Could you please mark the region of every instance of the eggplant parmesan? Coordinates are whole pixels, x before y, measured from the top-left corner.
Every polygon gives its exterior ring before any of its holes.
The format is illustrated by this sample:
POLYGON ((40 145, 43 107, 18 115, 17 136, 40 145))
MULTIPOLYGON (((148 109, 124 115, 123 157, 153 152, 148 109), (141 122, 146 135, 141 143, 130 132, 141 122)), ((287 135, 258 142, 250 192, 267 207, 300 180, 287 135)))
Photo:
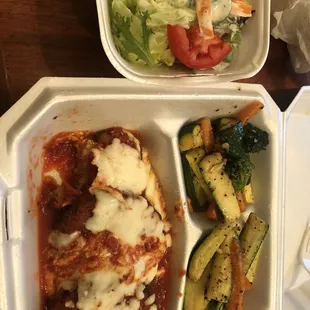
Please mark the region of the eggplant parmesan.
POLYGON ((39 244, 40 274, 42 298, 42 309, 58 310, 63 309, 97 310, 146 310, 167 309, 168 272, 169 256, 171 244, 171 226, 167 218, 165 203, 157 177, 150 163, 147 151, 143 146, 138 134, 119 127, 114 127, 98 132, 75 132, 61 133, 53 137, 44 147, 42 182, 38 196, 39 222, 39 244))

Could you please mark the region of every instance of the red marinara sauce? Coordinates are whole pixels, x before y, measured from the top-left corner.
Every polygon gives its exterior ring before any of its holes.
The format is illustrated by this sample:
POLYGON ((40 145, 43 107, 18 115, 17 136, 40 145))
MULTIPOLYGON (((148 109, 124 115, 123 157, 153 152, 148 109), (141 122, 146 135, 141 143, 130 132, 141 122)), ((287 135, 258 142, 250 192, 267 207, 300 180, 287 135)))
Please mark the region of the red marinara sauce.
MULTIPOLYGON (((89 241, 93 234, 85 229, 85 222, 92 216, 92 212, 95 206, 95 197, 89 193, 89 188, 97 174, 97 168, 91 164, 93 157, 91 150, 94 146, 106 147, 115 138, 119 138, 121 142, 136 148, 134 141, 123 133, 120 127, 116 127, 96 133, 86 132, 65 132, 55 135, 44 147, 42 181, 37 199, 38 213, 39 246, 38 250, 40 267, 41 309, 48 310, 67 310, 66 303, 71 302, 75 304, 78 298, 76 289, 70 292, 62 289, 52 295, 47 295, 48 287, 45 271, 46 266, 52 270, 54 266, 48 255, 48 237, 53 230, 57 230, 68 235, 77 230, 89 241), (63 182, 59 185, 54 178, 45 174, 52 170, 57 170, 63 182)), ((169 248, 161 261, 158 269, 164 269, 163 274, 148 285, 145 290, 146 297, 156 293, 156 303, 159 310, 168 310, 167 305, 170 284, 169 263, 171 254, 169 248)), ((103 232, 102 238, 98 240, 99 244, 109 247, 113 246, 116 254, 118 246, 117 240, 108 234, 103 232)), ((147 310, 150 306, 145 306, 142 299, 140 310, 147 310)), ((133 132, 134 136, 139 139, 140 137, 133 132)), ((84 262, 75 261, 76 265, 84 262)))

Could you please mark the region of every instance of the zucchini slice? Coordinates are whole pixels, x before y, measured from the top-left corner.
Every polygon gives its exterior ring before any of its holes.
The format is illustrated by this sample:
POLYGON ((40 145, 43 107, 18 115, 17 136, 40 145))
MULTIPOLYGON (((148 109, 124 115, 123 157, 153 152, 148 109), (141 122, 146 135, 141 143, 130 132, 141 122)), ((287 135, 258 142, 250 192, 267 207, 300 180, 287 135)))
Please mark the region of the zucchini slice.
POLYGON ((209 302, 208 306, 208 310, 225 310, 223 309, 227 306, 226 305, 225 303, 221 303, 215 300, 213 300, 209 302))
POLYGON ((247 273, 246 272, 246 276, 251 283, 255 282, 254 281, 257 268, 260 255, 262 251, 262 246, 261 246, 250 267, 247 273))
MULTIPOLYGON (((198 179, 194 174, 192 177, 193 186, 194 186, 195 193, 198 203, 200 207, 204 207, 207 205, 208 199, 198 179)), ((205 207, 204 210, 205 212, 205 207)))
POLYGON ((196 125, 193 130, 192 135, 193 133, 193 138, 195 147, 198 147, 203 146, 203 133, 200 125, 196 125))
POLYGON ((188 197, 189 197, 191 201, 191 205, 194 211, 199 211, 199 209, 201 209, 197 195, 195 187, 195 185, 193 182, 193 174, 190 167, 188 162, 185 157, 183 153, 181 156, 182 162, 183 172, 185 185, 186 189, 186 193, 188 197))
POLYGON ((232 183, 230 179, 224 170, 224 162, 221 153, 215 153, 205 157, 200 163, 199 166, 202 172, 204 179, 211 190, 214 198, 220 210, 225 218, 229 221, 234 221, 240 219, 240 211, 238 203, 232 183))
POLYGON ((216 252, 227 236, 236 226, 236 222, 234 223, 228 222, 224 222, 214 228, 204 241, 198 248, 194 253, 190 263, 189 270, 189 278, 195 282, 199 280, 204 270, 216 252))
POLYGON ((206 296, 208 300, 215 300, 220 302, 228 303, 231 294, 232 282, 232 273, 230 253, 230 245, 233 239, 236 235, 236 233, 233 229, 224 241, 220 248, 220 250, 215 254, 210 281, 206 296))
POLYGON ((205 288, 208 284, 209 276, 210 275, 212 262, 210 262, 205 269, 200 279, 196 282, 193 281, 187 277, 186 278, 185 292, 184 301, 184 310, 207 310, 209 301, 204 297, 205 288))
POLYGON ((185 125, 180 129, 179 134, 180 137, 186 134, 187 133, 191 133, 192 135, 193 130, 196 125, 199 125, 200 122, 198 121, 194 121, 196 122, 192 122, 185 125))
POLYGON ((231 117, 225 117, 217 119, 212 122, 213 128, 214 128, 216 132, 230 127, 236 124, 237 122, 237 120, 231 117))
POLYGON ((205 193, 206 196, 209 203, 212 199, 212 195, 211 191, 205 182, 205 181, 199 168, 199 164, 205 154, 205 150, 202 148, 197 148, 186 152, 185 156, 192 170, 200 184, 200 185, 205 193))
POLYGON ((252 190, 251 184, 246 185, 243 189, 242 192, 242 193, 245 203, 250 204, 254 203, 254 198, 252 190))
POLYGON ((247 274, 255 259, 258 254, 259 250, 261 247, 269 228, 269 225, 255 214, 251 213, 240 235, 240 246, 244 253, 244 269, 246 274, 247 274))
POLYGON ((187 133, 180 137, 179 142, 179 148, 181 152, 183 152, 191 149, 195 147, 193 137, 191 133, 187 133))
POLYGON ((195 125, 194 127, 190 127, 188 128, 193 128, 191 132, 186 132, 183 134, 181 134, 179 141, 179 148, 181 152, 182 152, 195 148, 202 146, 203 146, 203 141, 202 130, 200 125, 195 125))
POLYGON ((199 148, 194 149, 187 152, 186 153, 185 155, 193 171, 196 175, 199 173, 199 169, 198 165, 205 155, 205 151, 203 147, 199 147, 199 148))
POLYGON ((218 128, 219 130, 223 130, 229 128, 233 126, 237 123, 237 120, 233 118, 224 117, 226 118, 222 118, 219 120, 219 124, 218 128))

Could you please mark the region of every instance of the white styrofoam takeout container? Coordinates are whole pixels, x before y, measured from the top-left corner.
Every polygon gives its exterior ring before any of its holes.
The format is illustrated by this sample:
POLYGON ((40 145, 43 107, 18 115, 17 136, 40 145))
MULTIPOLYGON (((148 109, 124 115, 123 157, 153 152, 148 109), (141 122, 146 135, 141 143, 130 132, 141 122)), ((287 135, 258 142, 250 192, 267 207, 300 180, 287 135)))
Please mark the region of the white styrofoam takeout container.
MULTIPOLYGON (((150 154, 150 158, 162 184, 174 233, 171 268, 172 284, 168 310, 182 310, 183 297, 177 296, 184 291, 185 277, 179 278, 180 271, 186 269, 193 246, 203 237, 211 225, 202 214, 192 214, 188 212, 178 144, 178 131, 185 122, 205 116, 212 118, 233 114, 252 100, 259 100, 264 103, 265 109, 253 118, 253 122, 269 132, 271 142, 266 152, 252 157, 256 167, 253 177, 253 188, 255 196, 255 205, 247 211, 253 210, 270 224, 270 230, 265 242, 254 288, 245 295, 245 309, 257 310, 274 309, 282 309, 284 249, 283 245, 284 221, 284 197, 288 203, 286 207, 288 214, 295 212, 295 203, 305 203, 307 196, 307 181, 303 185, 303 200, 291 200, 299 191, 297 178, 295 185, 289 178, 286 185, 290 186, 285 193, 283 179, 285 164, 285 133, 287 133, 288 160, 291 155, 290 149, 295 149, 298 154, 297 162, 298 176, 302 176, 301 180, 306 181, 306 170, 302 170, 303 164, 307 167, 307 152, 303 153, 306 145, 301 143, 306 134, 296 140, 302 144, 295 144, 295 137, 301 128, 305 132, 310 124, 308 117, 310 111, 305 101, 296 100, 288 113, 282 113, 262 86, 236 83, 217 85, 179 88, 144 86, 122 79, 90 79, 46 78, 41 80, 0 119, 0 310, 39 310, 39 287, 37 241, 37 224, 35 198, 41 175, 41 157, 43 144, 53 135, 61 131, 84 130, 97 130, 116 125, 139 130, 150 154), (178 221, 174 212, 175 202, 180 198, 185 202, 185 221, 178 221)), ((296 163, 286 162, 288 175, 292 174, 296 163)), ((285 249, 285 264, 291 249, 285 249)), ((287 235, 291 236, 295 233, 286 229, 287 235)), ((297 245, 300 234, 293 238, 297 245)), ((286 224, 288 228, 290 223, 288 217, 286 224)), ((289 242, 290 238, 286 238, 285 245, 289 242)))
POLYGON ((270 33, 270 8, 271 0, 250 0, 252 7, 256 12, 243 29, 242 33, 243 39, 238 51, 235 56, 229 68, 222 72, 216 72, 212 69, 198 72, 194 74, 193 70, 189 69, 182 65, 174 65, 173 67, 161 66, 160 68, 152 69, 146 66, 141 66, 133 64, 123 59, 117 50, 113 41, 110 23, 110 4, 111 0, 96 0, 99 22, 101 40, 106 54, 112 64, 120 74, 133 81, 150 84, 165 85, 195 85, 199 83, 207 84, 212 83, 222 83, 251 77, 257 74, 263 66, 266 60, 269 49, 270 33))

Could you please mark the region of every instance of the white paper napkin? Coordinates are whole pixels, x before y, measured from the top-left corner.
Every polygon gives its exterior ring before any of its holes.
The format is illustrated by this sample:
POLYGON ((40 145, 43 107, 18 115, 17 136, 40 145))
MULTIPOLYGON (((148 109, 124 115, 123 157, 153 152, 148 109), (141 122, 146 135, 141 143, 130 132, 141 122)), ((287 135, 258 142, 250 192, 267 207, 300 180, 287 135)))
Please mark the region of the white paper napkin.
POLYGON ((274 18, 271 19, 271 33, 274 38, 283 40, 287 43, 291 61, 294 69, 297 73, 304 73, 310 71, 310 0, 272 0, 272 14, 274 18))

